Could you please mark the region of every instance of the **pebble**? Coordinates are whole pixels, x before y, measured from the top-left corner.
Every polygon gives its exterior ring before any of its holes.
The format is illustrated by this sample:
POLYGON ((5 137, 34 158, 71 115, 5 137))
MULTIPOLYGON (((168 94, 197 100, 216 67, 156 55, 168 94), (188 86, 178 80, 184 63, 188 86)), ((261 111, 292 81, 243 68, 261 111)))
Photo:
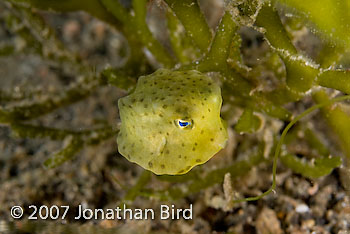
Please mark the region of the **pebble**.
POLYGON ((263 208, 258 216, 256 223, 256 228, 259 234, 267 234, 271 233, 278 234, 282 233, 281 225, 274 210, 273 210, 269 208, 263 208))
POLYGON ((305 213, 309 211, 309 207, 305 204, 302 204, 298 205, 295 209, 297 213, 305 213))
POLYGON ((72 40, 77 37, 80 33, 81 29, 80 23, 76 20, 73 19, 66 22, 63 27, 63 35, 64 39, 68 41, 72 40))

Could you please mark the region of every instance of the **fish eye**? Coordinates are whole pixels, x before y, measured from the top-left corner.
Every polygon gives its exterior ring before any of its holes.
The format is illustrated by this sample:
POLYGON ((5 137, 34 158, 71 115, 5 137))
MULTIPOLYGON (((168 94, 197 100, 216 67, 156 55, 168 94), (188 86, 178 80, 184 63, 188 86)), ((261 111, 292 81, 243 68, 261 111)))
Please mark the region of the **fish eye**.
POLYGON ((180 127, 186 127, 190 125, 190 122, 186 121, 179 120, 178 123, 180 127))
POLYGON ((180 128, 183 129, 191 129, 193 126, 193 121, 191 120, 178 119, 176 120, 175 121, 175 125, 180 128))

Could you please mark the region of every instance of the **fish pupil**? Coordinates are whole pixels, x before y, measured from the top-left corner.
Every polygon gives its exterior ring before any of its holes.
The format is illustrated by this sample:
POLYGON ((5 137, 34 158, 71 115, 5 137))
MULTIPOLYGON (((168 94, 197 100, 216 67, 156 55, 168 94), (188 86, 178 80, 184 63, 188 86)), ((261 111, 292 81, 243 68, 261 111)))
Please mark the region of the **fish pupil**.
POLYGON ((183 120, 179 119, 175 121, 176 125, 181 128, 184 129, 188 129, 192 128, 192 124, 193 124, 192 120, 183 120))
POLYGON ((179 123, 180 127, 185 127, 189 125, 190 123, 186 121, 183 121, 179 120, 179 123))

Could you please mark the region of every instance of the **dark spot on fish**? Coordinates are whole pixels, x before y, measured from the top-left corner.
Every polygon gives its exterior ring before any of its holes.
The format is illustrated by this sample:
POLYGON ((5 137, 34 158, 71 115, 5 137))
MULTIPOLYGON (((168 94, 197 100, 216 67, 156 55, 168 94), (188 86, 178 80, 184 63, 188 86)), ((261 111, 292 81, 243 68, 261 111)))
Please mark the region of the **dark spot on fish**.
POLYGON ((182 147, 186 146, 184 145, 186 144, 182 143, 182 147))
POLYGON ((148 164, 151 169, 153 166, 152 162, 149 162, 148 164))
POLYGON ((169 150, 165 150, 167 151, 164 153, 169 154, 169 150))
POLYGON ((178 154, 178 158, 181 158, 183 156, 179 155, 178 154))
POLYGON ((212 139, 211 137, 210 141, 214 141, 213 137, 212 139))
POLYGON ((159 117, 163 117, 163 115, 161 114, 159 114, 159 117))
POLYGON ((165 165, 163 164, 161 164, 161 168, 164 169, 165 167, 165 165))
POLYGON ((183 170, 181 170, 177 173, 180 174, 181 174, 185 171, 183 170))
POLYGON ((167 105, 165 105, 161 106, 165 109, 167 108, 167 105))
POLYGON ((201 162, 201 159, 196 159, 196 162, 199 162, 197 163, 201 162))
POLYGON ((144 108, 148 108, 148 104, 144 104, 144 108))
POLYGON ((194 146, 192 149, 192 151, 195 151, 196 150, 194 146))
POLYGON ((190 170, 191 168, 191 166, 187 166, 186 169, 186 170, 190 170))

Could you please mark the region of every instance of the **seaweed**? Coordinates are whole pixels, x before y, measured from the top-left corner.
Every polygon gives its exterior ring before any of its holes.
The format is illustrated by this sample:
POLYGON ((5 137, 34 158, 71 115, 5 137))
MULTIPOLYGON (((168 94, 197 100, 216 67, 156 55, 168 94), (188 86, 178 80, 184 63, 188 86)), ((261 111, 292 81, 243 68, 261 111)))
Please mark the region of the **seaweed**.
MULTIPOLYGON (((156 176, 143 171, 136 183, 127 193, 123 200, 133 201, 137 196, 154 197, 165 200, 179 199, 199 192, 216 184, 223 183, 225 174, 229 173, 234 177, 244 176, 253 167, 273 161, 273 185, 268 191, 256 197, 241 200, 255 200, 274 190, 278 156, 282 149, 281 161, 288 168, 306 177, 317 178, 328 174, 342 165, 347 171, 350 166, 350 137, 349 116, 346 110, 350 104, 335 104, 336 101, 345 101, 347 96, 331 99, 335 90, 337 94, 350 94, 350 72, 342 67, 341 59, 349 47, 348 3, 338 0, 323 0, 316 6, 310 2, 297 0, 289 1, 280 0, 266 1, 226 1, 220 22, 215 29, 210 27, 206 17, 197 1, 193 0, 176 1, 172 0, 159 1, 159 9, 163 12, 168 36, 161 40, 151 31, 147 20, 149 16, 148 7, 154 1, 132 0, 130 7, 119 1, 105 0, 67 0, 63 1, 25 0, 3 0, 0 6, 8 10, 0 19, 10 33, 24 42, 26 46, 20 46, 7 42, 0 44, 0 56, 7 57, 19 54, 34 54, 51 63, 55 67, 77 78, 61 91, 43 95, 30 88, 18 93, 0 90, 0 123, 8 126, 19 138, 43 138, 65 142, 63 148, 43 163, 48 168, 53 168, 73 159, 84 147, 98 144, 117 136, 119 126, 114 123, 108 123, 102 127, 97 124, 86 130, 63 129, 31 122, 59 110, 91 97, 99 89, 110 85, 131 94, 139 77, 149 75, 161 67, 181 71, 194 70, 214 76, 221 85, 225 108, 222 113, 226 120, 235 120, 229 127, 241 135, 248 146, 257 146, 254 150, 241 148, 244 159, 238 159, 231 155, 225 156, 232 159, 231 165, 214 169, 203 165, 184 175, 174 176, 156 176), (43 12, 59 12, 84 11, 110 25, 125 37, 129 51, 124 64, 119 67, 106 67, 96 72, 93 66, 68 49, 56 35, 55 30, 41 17, 43 12), (299 119, 317 108, 321 108, 321 114, 338 139, 337 143, 342 152, 339 157, 319 139, 317 129, 306 126, 306 122, 299 119), (303 23, 321 40, 323 47, 315 58, 310 58, 293 43, 293 25, 297 21, 303 23), (260 64, 249 64, 245 57, 241 30, 245 28, 257 31, 268 45, 267 52, 258 58, 260 64), (286 132, 299 120, 298 131, 306 135, 305 140, 312 155, 297 155, 287 151, 299 135, 286 132), (272 127, 272 123, 283 123, 287 126, 282 133, 277 129, 273 129, 274 139, 268 143, 260 132, 272 127), (175 186, 169 190, 156 190, 148 187, 152 178, 175 186), (314 107, 307 109, 304 105, 299 116, 293 105, 310 102, 311 97, 314 107), (293 23, 285 19, 284 11, 299 16, 293 23), (267 82, 262 79, 267 74, 273 74, 267 82)), ((344 186, 349 185, 349 178, 343 177, 344 186)))

